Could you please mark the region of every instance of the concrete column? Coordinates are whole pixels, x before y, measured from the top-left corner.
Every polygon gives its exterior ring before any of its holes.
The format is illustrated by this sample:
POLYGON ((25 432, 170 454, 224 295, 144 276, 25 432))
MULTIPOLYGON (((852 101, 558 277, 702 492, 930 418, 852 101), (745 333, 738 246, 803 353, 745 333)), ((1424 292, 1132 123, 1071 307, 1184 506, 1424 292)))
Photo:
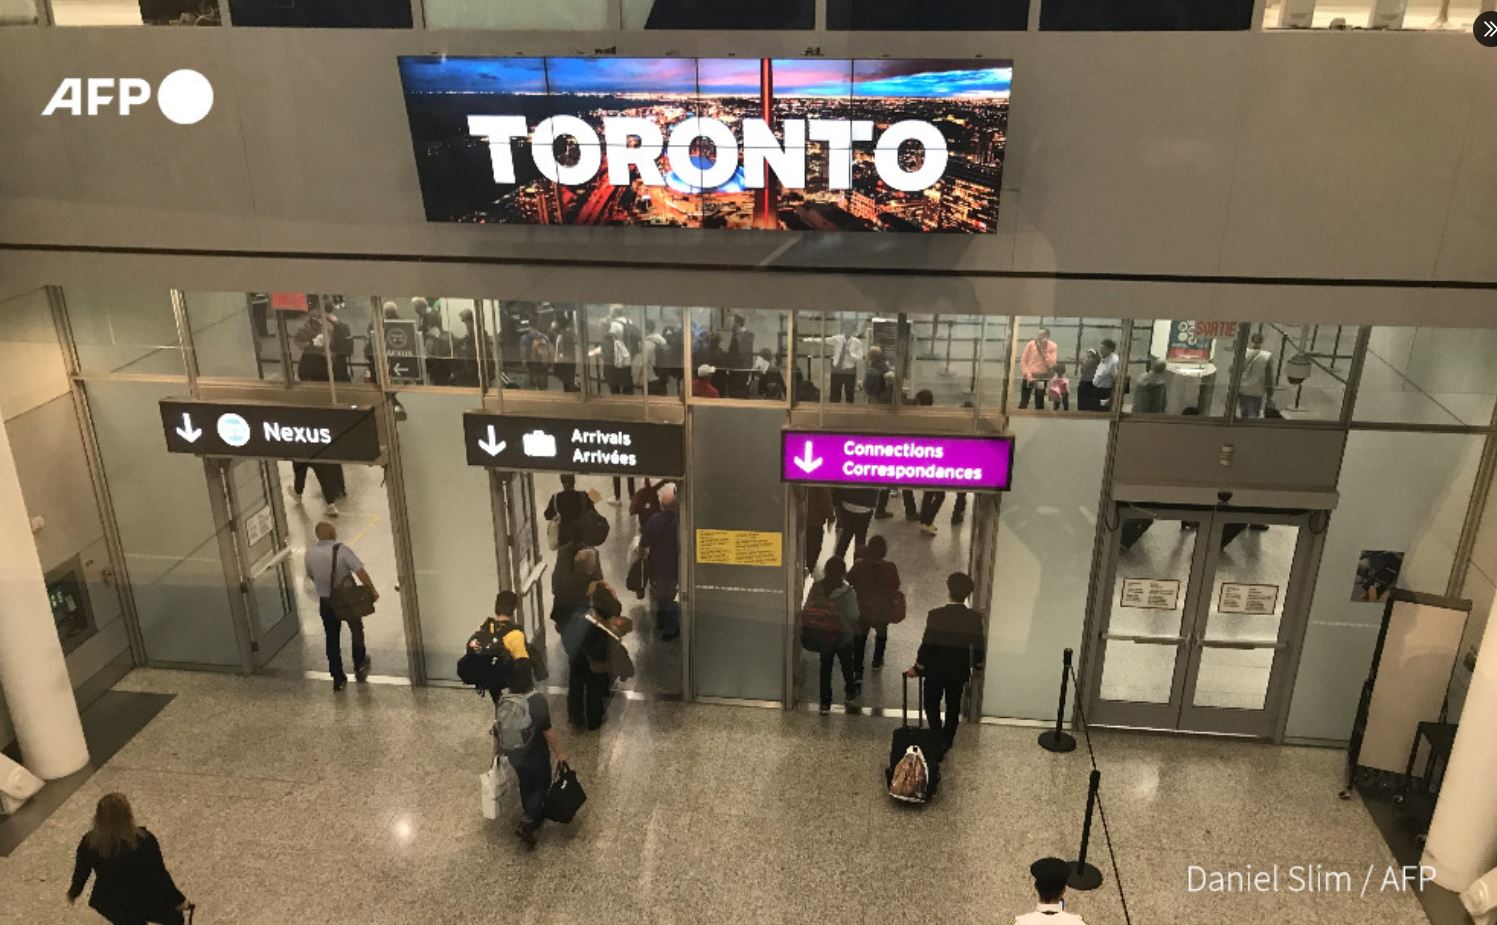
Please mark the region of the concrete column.
POLYGON ((1472 681, 1462 708, 1457 735, 1427 840, 1422 862, 1435 868, 1435 883, 1458 893, 1464 891, 1477 879, 1497 866, 1497 786, 1493 785, 1493 769, 1497 767, 1497 622, 1489 616, 1472 681))
MULTIPOLYGON (((0 557, 0 685, 26 768, 46 781, 60 778, 84 768, 89 758, 71 682, 46 593, 45 582, 6 429, 0 423, 0 549, 5 551, 0 557)), ((76 486, 79 491, 92 491, 88 484, 76 486)))

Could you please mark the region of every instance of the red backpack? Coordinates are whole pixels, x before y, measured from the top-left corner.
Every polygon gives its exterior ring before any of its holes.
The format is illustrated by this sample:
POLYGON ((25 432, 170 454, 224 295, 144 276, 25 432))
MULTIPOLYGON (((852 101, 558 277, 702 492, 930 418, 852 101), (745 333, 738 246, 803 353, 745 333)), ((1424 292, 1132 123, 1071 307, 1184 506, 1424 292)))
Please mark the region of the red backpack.
POLYGON ((800 612, 800 634, 802 647, 810 651, 823 654, 837 651, 851 643, 852 636, 844 627, 839 603, 831 598, 818 583, 813 586, 800 612))

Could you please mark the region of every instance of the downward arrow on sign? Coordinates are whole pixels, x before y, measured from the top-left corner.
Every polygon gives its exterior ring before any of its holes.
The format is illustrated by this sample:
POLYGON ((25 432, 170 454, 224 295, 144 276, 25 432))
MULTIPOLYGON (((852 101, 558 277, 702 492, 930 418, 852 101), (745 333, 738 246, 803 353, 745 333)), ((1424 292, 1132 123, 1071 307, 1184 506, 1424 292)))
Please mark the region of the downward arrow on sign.
POLYGON ((480 439, 477 445, 492 457, 495 457, 506 448, 507 442, 497 440, 496 428, 492 425, 488 425, 487 430, 487 439, 480 439))
POLYGON ((176 428, 176 432, 191 444, 202 435, 202 430, 193 426, 189 413, 183 413, 182 418, 183 424, 176 428))
POLYGON ((814 458, 812 442, 808 439, 805 443, 803 455, 799 457, 793 457, 792 461, 807 474, 811 474, 823 464, 824 458, 814 458))

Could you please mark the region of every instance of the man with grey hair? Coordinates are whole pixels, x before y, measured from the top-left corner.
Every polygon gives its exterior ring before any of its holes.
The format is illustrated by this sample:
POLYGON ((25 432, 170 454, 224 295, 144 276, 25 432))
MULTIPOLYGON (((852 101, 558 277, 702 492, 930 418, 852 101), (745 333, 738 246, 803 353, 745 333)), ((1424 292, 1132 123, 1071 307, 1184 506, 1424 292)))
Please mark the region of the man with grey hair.
POLYGON ((658 494, 660 509, 651 516, 640 533, 640 549, 646 557, 645 572, 652 612, 662 640, 669 641, 678 637, 680 632, 680 613, 677 601, 679 573, 679 523, 677 498, 678 486, 676 482, 666 482, 659 487, 658 494))
MULTIPOLYGON (((304 556, 305 575, 314 584, 319 600, 319 610, 325 632, 327 658, 335 692, 344 690, 347 680, 341 656, 341 621, 332 607, 333 589, 356 575, 361 583, 370 589, 373 599, 377 601, 379 595, 366 568, 354 551, 338 541, 336 529, 330 522, 322 521, 315 526, 317 544, 308 548, 304 556)), ((348 620, 357 682, 363 683, 367 680, 372 664, 366 650, 362 617, 348 620)))

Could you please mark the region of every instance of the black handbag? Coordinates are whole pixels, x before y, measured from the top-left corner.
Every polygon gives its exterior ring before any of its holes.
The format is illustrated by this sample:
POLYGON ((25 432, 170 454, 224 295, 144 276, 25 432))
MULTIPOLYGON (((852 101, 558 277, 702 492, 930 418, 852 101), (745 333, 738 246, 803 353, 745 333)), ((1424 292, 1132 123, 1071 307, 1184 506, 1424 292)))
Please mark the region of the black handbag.
MULTIPOLYGON (((340 621, 347 622, 373 614, 376 609, 372 589, 356 582, 350 573, 342 582, 334 583, 331 590, 330 605, 340 621)), ((330 578, 336 582, 338 557, 343 544, 335 544, 333 552, 332 566, 330 578)))
POLYGON ((543 807, 543 815, 546 819, 563 824, 570 823, 586 801, 586 795, 575 773, 566 762, 562 762, 557 765, 556 775, 545 797, 543 807))

